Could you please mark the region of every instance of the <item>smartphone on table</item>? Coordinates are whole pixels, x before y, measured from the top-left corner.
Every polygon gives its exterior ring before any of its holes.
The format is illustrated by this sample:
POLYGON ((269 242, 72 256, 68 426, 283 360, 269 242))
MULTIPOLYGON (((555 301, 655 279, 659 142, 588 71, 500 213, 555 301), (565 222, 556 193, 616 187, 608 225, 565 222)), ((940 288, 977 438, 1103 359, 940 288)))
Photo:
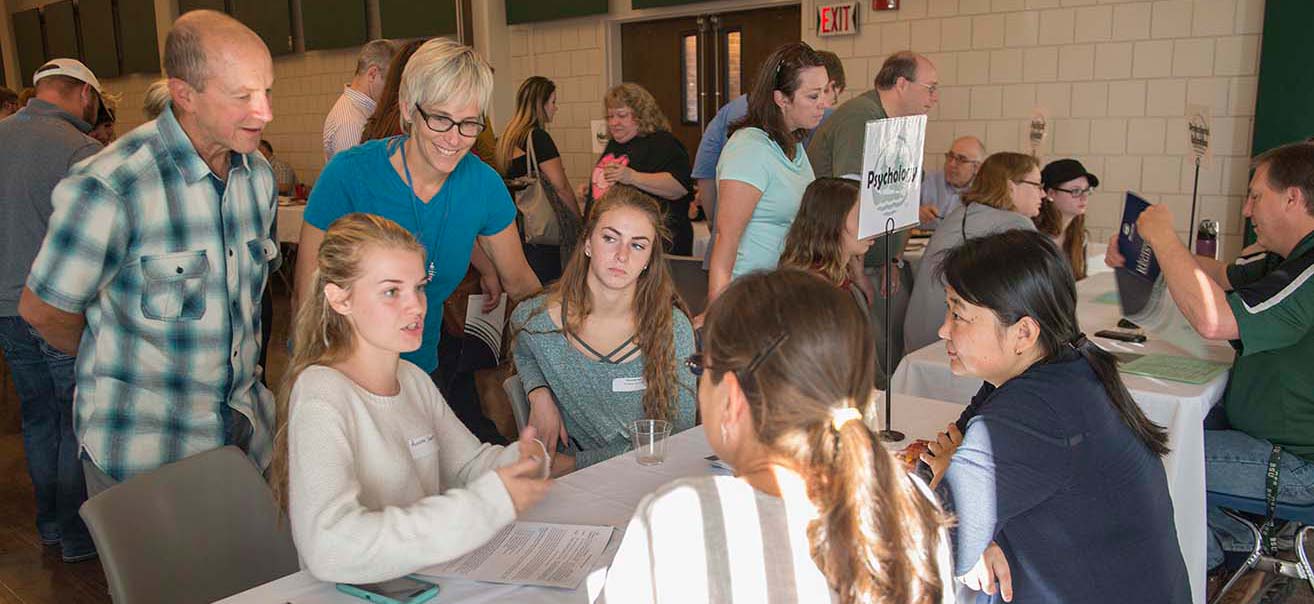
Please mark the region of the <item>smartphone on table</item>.
POLYGON ((339 591, 378 604, 418 604, 429 601, 436 597, 439 591, 439 585, 412 575, 408 575, 393 580, 367 584, 350 584, 338 583, 336 586, 339 591))

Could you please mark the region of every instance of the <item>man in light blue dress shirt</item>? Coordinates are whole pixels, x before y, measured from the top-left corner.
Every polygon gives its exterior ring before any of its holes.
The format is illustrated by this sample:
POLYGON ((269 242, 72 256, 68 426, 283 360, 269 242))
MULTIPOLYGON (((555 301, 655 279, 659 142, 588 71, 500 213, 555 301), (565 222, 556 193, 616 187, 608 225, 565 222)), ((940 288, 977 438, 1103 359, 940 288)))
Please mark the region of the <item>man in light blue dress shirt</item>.
POLYGON ((975 136, 964 136, 955 140, 946 154, 943 170, 925 172, 921 192, 921 206, 919 211, 920 227, 927 230, 934 230, 939 226, 941 219, 961 205, 960 194, 969 186, 986 155, 984 144, 975 136))

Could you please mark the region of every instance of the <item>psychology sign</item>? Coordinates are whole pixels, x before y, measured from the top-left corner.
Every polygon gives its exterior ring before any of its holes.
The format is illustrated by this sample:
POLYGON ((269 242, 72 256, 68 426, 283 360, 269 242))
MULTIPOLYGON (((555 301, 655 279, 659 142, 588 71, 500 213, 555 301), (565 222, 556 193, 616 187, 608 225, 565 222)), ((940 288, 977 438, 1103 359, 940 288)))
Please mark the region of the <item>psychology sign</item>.
POLYGON ((885 233, 890 219, 894 220, 891 231, 918 225, 924 142, 927 119, 925 114, 871 121, 866 124, 863 170, 861 177, 859 238, 885 233))

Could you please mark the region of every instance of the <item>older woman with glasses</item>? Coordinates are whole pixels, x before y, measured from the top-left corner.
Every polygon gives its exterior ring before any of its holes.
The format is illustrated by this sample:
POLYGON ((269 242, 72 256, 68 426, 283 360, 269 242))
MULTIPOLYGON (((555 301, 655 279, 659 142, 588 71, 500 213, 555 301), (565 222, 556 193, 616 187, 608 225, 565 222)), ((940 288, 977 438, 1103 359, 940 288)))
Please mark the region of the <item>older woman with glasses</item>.
POLYGON ((1080 162, 1074 159, 1060 159, 1047 164, 1040 174, 1047 198, 1034 222, 1037 229, 1051 237, 1058 248, 1068 259, 1076 280, 1084 279, 1087 275, 1086 258, 1087 235, 1084 218, 1087 208, 1088 199, 1099 182, 1098 177, 1088 172, 1080 162))
POLYGON ((944 253, 970 239, 1014 229, 1035 230, 1032 220, 1040 211, 1044 194, 1038 162, 1033 156, 1001 151, 986 158, 969 187, 962 195, 962 206, 945 217, 928 244, 916 274, 904 324, 904 350, 908 353, 938 341, 937 332, 947 309, 939 267, 944 253))
POLYGON ((488 107, 493 85, 492 73, 486 61, 469 47, 441 38, 425 42, 405 65, 399 92, 400 123, 404 135, 370 141, 336 154, 320 174, 306 209, 295 276, 296 291, 292 310, 309 297, 317 255, 327 227, 339 217, 357 211, 385 217, 405 227, 425 249, 427 311, 424 316, 422 345, 402 357, 434 376, 438 365, 438 342, 442 327, 443 304, 464 276, 472 261, 480 273, 484 292, 496 298, 504 288, 515 298, 524 298, 542 287, 524 258, 514 220, 517 211, 498 173, 468 152, 487 125, 481 118, 488 107))

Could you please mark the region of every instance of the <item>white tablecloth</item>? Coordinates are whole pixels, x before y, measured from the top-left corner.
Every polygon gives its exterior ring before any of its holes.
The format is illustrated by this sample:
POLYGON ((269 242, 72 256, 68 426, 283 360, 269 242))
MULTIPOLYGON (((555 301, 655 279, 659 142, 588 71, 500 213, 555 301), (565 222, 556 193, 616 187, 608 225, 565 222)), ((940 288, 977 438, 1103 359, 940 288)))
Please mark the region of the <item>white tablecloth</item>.
MULTIPOLYGON (((1123 381, 1149 419, 1167 428, 1172 450, 1164 459, 1180 546, 1188 567, 1195 602, 1204 602, 1206 539, 1203 434, 1202 422, 1212 406, 1221 398, 1228 377, 1225 372, 1203 386, 1123 374, 1123 381)), ((893 392, 967 404, 983 383, 980 379, 955 376, 950 372, 948 356, 942 341, 906 354, 890 382, 893 392)), ((1081 328, 1095 342, 1107 350, 1140 353, 1187 354, 1179 348, 1153 336, 1144 344, 1132 344, 1092 337, 1095 331, 1114 328, 1121 316, 1119 305, 1096 302, 1095 298, 1116 290, 1113 272, 1091 275, 1078 284, 1078 317, 1081 328)), ((1211 343, 1205 347, 1208 359, 1231 364, 1235 355, 1229 346, 1211 343)))
POLYGON ((288 243, 295 244, 299 242, 300 232, 304 220, 305 202, 293 204, 289 203, 290 198, 280 197, 279 201, 277 218, 277 235, 280 243, 288 243))
MULTIPOLYGON (((609 565, 633 511, 644 496, 666 483, 679 478, 709 474, 709 464, 704 458, 711 453, 701 425, 671 437, 667 462, 654 466, 640 466, 629 453, 579 471, 557 480, 548 496, 525 516, 523 520, 572 524, 610 525, 618 529, 606 551, 602 563, 576 590, 518 586, 449 579, 440 581, 441 589, 435 603, 529 602, 552 603, 587 603, 596 598, 605 579, 605 567, 609 565)), ((219 601, 223 604, 261 604, 291 602, 297 604, 360 604, 361 600, 338 592, 332 584, 319 581, 302 571, 219 601)), ((909 439, 890 447, 897 450, 915 438, 930 439, 958 416, 963 408, 957 404, 897 395, 893 400, 893 427, 905 433, 909 439)), ((873 422, 883 426, 884 405, 882 401, 873 422)))

